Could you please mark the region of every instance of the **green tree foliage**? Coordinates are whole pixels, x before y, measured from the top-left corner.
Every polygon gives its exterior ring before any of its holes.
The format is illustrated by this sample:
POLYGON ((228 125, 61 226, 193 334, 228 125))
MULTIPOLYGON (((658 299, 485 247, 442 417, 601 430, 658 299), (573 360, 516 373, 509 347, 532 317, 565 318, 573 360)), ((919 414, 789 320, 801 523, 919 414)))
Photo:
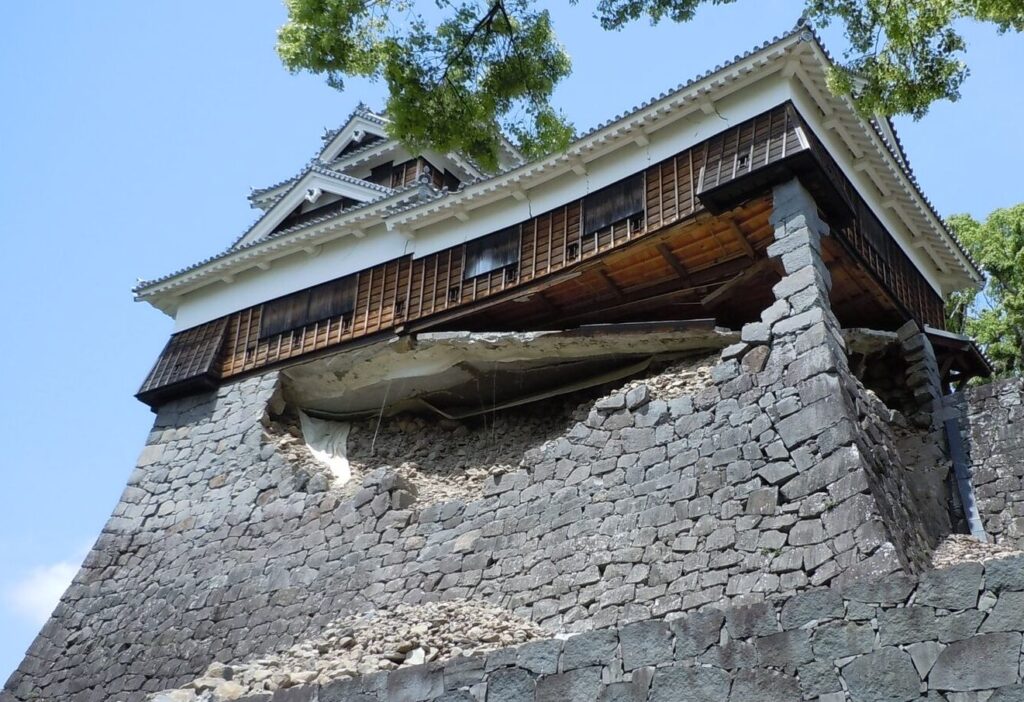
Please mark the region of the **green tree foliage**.
POLYGON ((980 265, 986 276, 986 285, 980 293, 969 291, 954 294, 946 305, 949 329, 971 335, 979 342, 996 367, 997 376, 1024 375, 1024 203, 1012 207, 995 210, 982 223, 967 215, 955 215, 948 222, 965 247, 980 265))
MULTIPOLYGON (((437 0, 433 3, 411 0, 285 0, 290 18, 279 32, 278 53, 289 70, 323 73, 331 85, 341 89, 347 76, 385 80, 391 94, 387 106, 393 135, 417 151, 427 146, 462 151, 492 170, 496 165, 504 128, 528 158, 564 148, 574 133, 563 115, 549 104, 554 87, 571 72, 571 62, 553 32, 549 14, 537 0, 437 0)), ((833 91, 853 94, 860 108, 867 113, 924 115, 934 100, 956 100, 969 71, 963 59, 966 44, 955 27, 964 18, 995 24, 1000 31, 1024 31, 1024 0, 806 0, 805 16, 814 24, 842 23, 849 45, 840 64, 829 75, 833 91)), ((693 19, 702 4, 729 4, 738 0, 596 0, 595 16, 604 29, 615 30, 634 20, 686 22, 693 19)))
POLYGON ((440 18, 429 18, 405 0, 286 0, 290 20, 279 30, 278 53, 290 71, 307 70, 326 75, 329 85, 341 89, 347 76, 386 80, 390 95, 387 105, 393 135, 417 153, 428 147, 446 151, 459 151, 476 159, 485 168, 495 170, 502 145, 502 131, 512 134, 527 157, 538 156, 570 141, 573 128, 549 102, 556 84, 570 73, 572 62, 554 35, 548 11, 535 9, 531 0, 501 0, 483 5, 471 1, 440 5, 440 18))

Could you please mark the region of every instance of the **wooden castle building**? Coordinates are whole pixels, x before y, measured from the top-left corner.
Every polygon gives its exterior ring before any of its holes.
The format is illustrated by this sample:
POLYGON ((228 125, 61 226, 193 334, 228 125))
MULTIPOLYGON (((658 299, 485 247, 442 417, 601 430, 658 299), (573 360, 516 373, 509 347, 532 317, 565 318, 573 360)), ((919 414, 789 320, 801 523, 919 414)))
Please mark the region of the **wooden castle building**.
POLYGON ((175 329, 137 395, 157 413, 125 490, 73 581, 0 694, 0 701, 137 702, 509 702, 733 700, 1021 699, 1024 577, 1024 384, 1018 378, 947 392, 990 369, 972 340, 944 329, 944 300, 951 292, 982 284, 982 275, 920 190, 889 120, 866 117, 825 85, 831 60, 809 27, 799 27, 582 135, 562 151, 528 163, 508 144, 490 175, 460 154, 410 153, 388 135, 387 117, 359 107, 297 176, 250 194, 261 218, 224 252, 136 288, 136 296, 175 318, 175 329), (934 569, 945 544, 954 565, 934 569))
POLYGON ((134 293, 175 319, 175 331, 137 395, 154 408, 169 399, 209 389, 239 376, 388 338, 430 331, 529 331, 657 321, 713 320, 717 326, 738 329, 772 302, 771 286, 781 275, 764 251, 771 242, 771 186, 796 176, 813 195, 831 231, 823 254, 833 281, 831 304, 842 326, 892 330, 913 318, 932 335, 946 383, 988 372, 985 361, 969 341, 943 333, 943 301, 950 292, 980 284, 982 276, 920 190, 889 120, 859 116, 848 97, 833 95, 825 85, 830 59, 810 30, 798 29, 580 136, 565 151, 526 163, 510 144, 503 153, 499 173, 486 174, 460 154, 410 154, 387 135, 387 118, 360 106, 340 129, 328 133, 319 152, 299 175, 249 195, 264 215, 226 251, 165 277, 141 283, 134 293))

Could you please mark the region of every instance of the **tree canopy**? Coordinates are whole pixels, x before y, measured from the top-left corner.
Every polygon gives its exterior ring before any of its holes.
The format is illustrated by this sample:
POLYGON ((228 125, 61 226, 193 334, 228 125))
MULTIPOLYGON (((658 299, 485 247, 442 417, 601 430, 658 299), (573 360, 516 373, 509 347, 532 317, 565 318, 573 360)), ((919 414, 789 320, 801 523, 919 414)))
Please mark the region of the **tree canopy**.
MULTIPOLYGON (((288 70, 324 74, 329 84, 342 90, 346 78, 361 77, 385 81, 390 92, 387 104, 391 134, 417 153, 428 147, 463 152, 488 169, 496 168, 504 134, 508 134, 528 159, 563 148, 572 138, 574 128, 551 102, 554 87, 571 72, 571 61, 555 35, 549 13, 533 0, 362 0, 285 0, 289 18, 279 32, 277 51, 288 70)), ((1024 31, 1024 0, 806 0, 805 17, 817 26, 842 23, 849 45, 829 80, 834 91, 853 93, 859 107, 868 113, 924 115, 935 100, 956 100, 969 70, 964 62, 965 42, 955 26, 960 19, 971 19, 995 24, 1000 31, 1024 31)), ((687 22, 693 19, 702 4, 730 4, 741 0, 598 0, 593 14, 603 28, 614 31, 636 20, 687 22)))
POLYGON ((1015 206, 995 210, 981 223, 969 215, 955 215, 947 221, 985 273, 986 285, 980 293, 970 291, 953 294, 946 309, 950 330, 968 334, 977 340, 994 364, 997 376, 1024 375, 1024 202, 1015 206))

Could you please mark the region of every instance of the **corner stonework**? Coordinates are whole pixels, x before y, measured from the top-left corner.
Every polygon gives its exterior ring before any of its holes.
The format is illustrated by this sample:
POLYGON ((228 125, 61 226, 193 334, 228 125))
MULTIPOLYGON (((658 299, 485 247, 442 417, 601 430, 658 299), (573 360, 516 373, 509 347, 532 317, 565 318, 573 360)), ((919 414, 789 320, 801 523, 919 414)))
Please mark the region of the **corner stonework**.
POLYGON ((772 289, 776 301, 762 312, 760 321, 743 326, 741 342, 723 351, 723 360, 755 374, 755 383, 766 389, 760 404, 772 403, 768 410, 776 419, 774 427, 800 472, 780 485, 781 500, 806 514, 808 500, 828 500, 821 510, 829 549, 835 552, 841 581, 879 575, 906 567, 915 571, 926 565, 931 541, 919 526, 905 473, 888 423, 889 411, 876 397, 866 392, 849 368, 845 341, 829 300, 832 280, 821 254, 822 237, 829 235, 829 225, 820 218, 815 200, 796 179, 775 187, 772 220, 776 236, 766 253, 777 261, 785 275, 772 289))

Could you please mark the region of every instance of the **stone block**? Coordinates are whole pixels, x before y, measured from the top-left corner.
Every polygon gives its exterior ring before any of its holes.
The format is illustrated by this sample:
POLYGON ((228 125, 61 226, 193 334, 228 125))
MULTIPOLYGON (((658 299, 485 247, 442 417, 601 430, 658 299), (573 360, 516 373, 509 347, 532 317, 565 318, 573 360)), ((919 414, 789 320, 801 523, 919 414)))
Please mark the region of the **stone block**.
POLYGON ((785 668, 811 661, 813 657, 810 642, 810 633, 806 630, 790 630, 755 639, 755 645, 761 665, 785 668))
POLYGON ((915 667, 922 679, 926 679, 938 656, 945 647, 945 645, 934 641, 926 641, 907 646, 905 650, 910 654, 915 667))
POLYGON ((878 614, 878 620, 880 643, 883 646, 912 643, 938 638, 939 626, 933 608, 912 606, 908 607, 884 610, 878 614))
POLYGON ((598 692, 601 687, 601 667, 596 667, 574 669, 563 673, 542 676, 537 682, 536 693, 536 702, 591 702, 597 698, 598 692))
POLYGON ((796 678, 776 671, 763 669, 753 669, 739 671, 734 677, 731 690, 727 702, 764 702, 768 700, 798 700, 801 696, 799 684, 796 678))
POLYGON ((940 569, 926 572, 921 578, 915 603, 951 610, 964 610, 976 607, 981 586, 983 573, 982 564, 975 562, 967 562, 940 569))
POLYGON ((1024 591, 1024 556, 1012 556, 1008 557, 990 560, 985 563, 985 588, 999 593, 1004 590, 1019 591, 1024 591))
POLYGON ((805 697, 811 698, 842 690, 842 685, 838 675, 831 661, 816 660, 799 666, 797 670, 801 689, 805 697))
POLYGON ((778 498, 778 488, 763 488, 752 492, 748 495, 745 508, 745 514, 762 515, 769 515, 774 513, 777 506, 778 498))
POLYGON ((768 601, 749 605, 733 607, 727 610, 725 615, 727 628, 731 637, 735 639, 743 639, 758 636, 765 636, 775 633, 780 630, 774 605, 768 601))
POLYGON ((535 674, 550 674, 558 672, 558 663, 562 648, 562 641, 557 639, 546 640, 530 642, 517 648, 516 665, 535 674))
POLYGON ((837 451, 803 471, 784 485, 780 491, 787 500, 792 501, 822 489, 851 473, 858 470, 863 470, 865 465, 858 450, 852 446, 837 451))
POLYGON ((782 483, 798 473, 798 470, 791 463, 779 461, 770 463, 756 473, 770 484, 775 485, 782 483))
MULTIPOLYGON (((463 690, 453 690, 445 693, 439 697, 435 698, 432 702, 478 702, 477 698, 469 691, 463 690)), ((366 698, 365 702, 376 702, 376 698, 366 698)), ((364 700, 347 700, 344 702, 364 702, 364 700)))
POLYGON ((819 626, 814 632, 813 645, 813 650, 816 657, 830 661, 838 658, 842 658, 870 652, 874 648, 875 640, 875 633, 870 624, 857 624, 844 622, 819 626))
POLYGON ((758 661, 757 650, 753 644, 737 640, 730 640, 724 644, 713 646, 698 658, 700 663, 727 670, 744 669, 756 666, 758 661))
POLYGON ((994 690, 992 696, 988 698, 987 702, 1024 702, 1024 685, 1017 684, 1000 687, 994 690))
POLYGON ((993 633, 978 635, 961 641, 953 642, 940 653, 931 670, 928 680, 930 688, 940 690, 963 691, 988 689, 1016 683, 1020 664, 1021 633, 993 633))
POLYGON ((1008 591, 1001 593, 981 628, 982 633, 1010 631, 1024 631, 1024 592, 1008 591))
POLYGON ((781 616, 782 628, 787 629, 795 629, 815 620, 819 621, 842 617, 844 613, 842 598, 833 589, 822 589, 799 594, 792 597, 783 605, 781 616))
POLYGON ((489 677, 487 683, 486 702, 532 702, 535 698, 535 682, 533 676, 525 670, 515 668, 495 670, 489 677))
POLYGON ((727 699, 730 686, 730 680, 727 672, 711 668, 678 665, 656 669, 648 699, 649 702, 721 702, 727 699))
POLYGON ((675 649, 675 658, 680 659, 687 657, 700 655, 711 646, 719 642, 725 616, 721 611, 710 609, 670 621, 669 624, 676 638, 675 649))
MULTIPOLYGON (((316 702, 319 696, 319 685, 301 685, 276 690, 271 697, 271 702, 316 702)), ((409 702, 412 698, 400 697, 402 698, 396 698, 396 702, 409 702)), ((415 698, 419 701, 427 698, 415 698)), ((443 690, 439 687, 438 694, 443 690)))
POLYGON ((789 533, 788 542, 794 546, 802 546, 820 543, 826 538, 826 532, 819 519, 806 519, 798 522, 792 526, 789 533))
POLYGON ((920 695, 920 679, 909 654, 897 648, 887 647, 873 653, 861 656, 842 668, 841 673, 846 683, 852 702, 907 702, 918 699, 920 695))
POLYGON ((622 627, 619 633, 623 670, 627 672, 646 666, 654 666, 673 660, 673 636, 669 624, 660 620, 652 620, 639 622, 622 627))
POLYGON ((618 634, 614 631, 602 630, 583 633, 569 638, 563 643, 561 663, 561 669, 565 671, 597 665, 605 665, 616 655, 618 644, 618 634))
POLYGON ((938 640, 944 643, 968 638, 977 633, 986 613, 976 610, 967 610, 937 617, 938 640))
POLYGON ((753 322, 742 325, 741 333, 741 341, 747 344, 767 344, 771 338, 770 325, 763 322, 753 322))
POLYGON ((422 702, 438 696, 444 691, 443 676, 442 669, 436 666, 426 665, 419 665, 400 668, 390 673, 387 680, 387 688, 388 700, 395 702, 422 702))
POLYGON ((625 399, 625 405, 627 410, 634 410, 648 403, 651 399, 650 389, 646 384, 640 383, 626 392, 625 399))
POLYGON ((810 438, 816 436, 846 416, 841 403, 818 401, 779 421, 776 427, 782 440, 788 449, 792 449, 810 438))
POLYGON ((916 586, 916 580, 910 576, 902 574, 895 574, 884 578, 868 578, 850 581, 841 587, 841 593, 844 598, 858 602, 887 605, 904 604, 916 586))

